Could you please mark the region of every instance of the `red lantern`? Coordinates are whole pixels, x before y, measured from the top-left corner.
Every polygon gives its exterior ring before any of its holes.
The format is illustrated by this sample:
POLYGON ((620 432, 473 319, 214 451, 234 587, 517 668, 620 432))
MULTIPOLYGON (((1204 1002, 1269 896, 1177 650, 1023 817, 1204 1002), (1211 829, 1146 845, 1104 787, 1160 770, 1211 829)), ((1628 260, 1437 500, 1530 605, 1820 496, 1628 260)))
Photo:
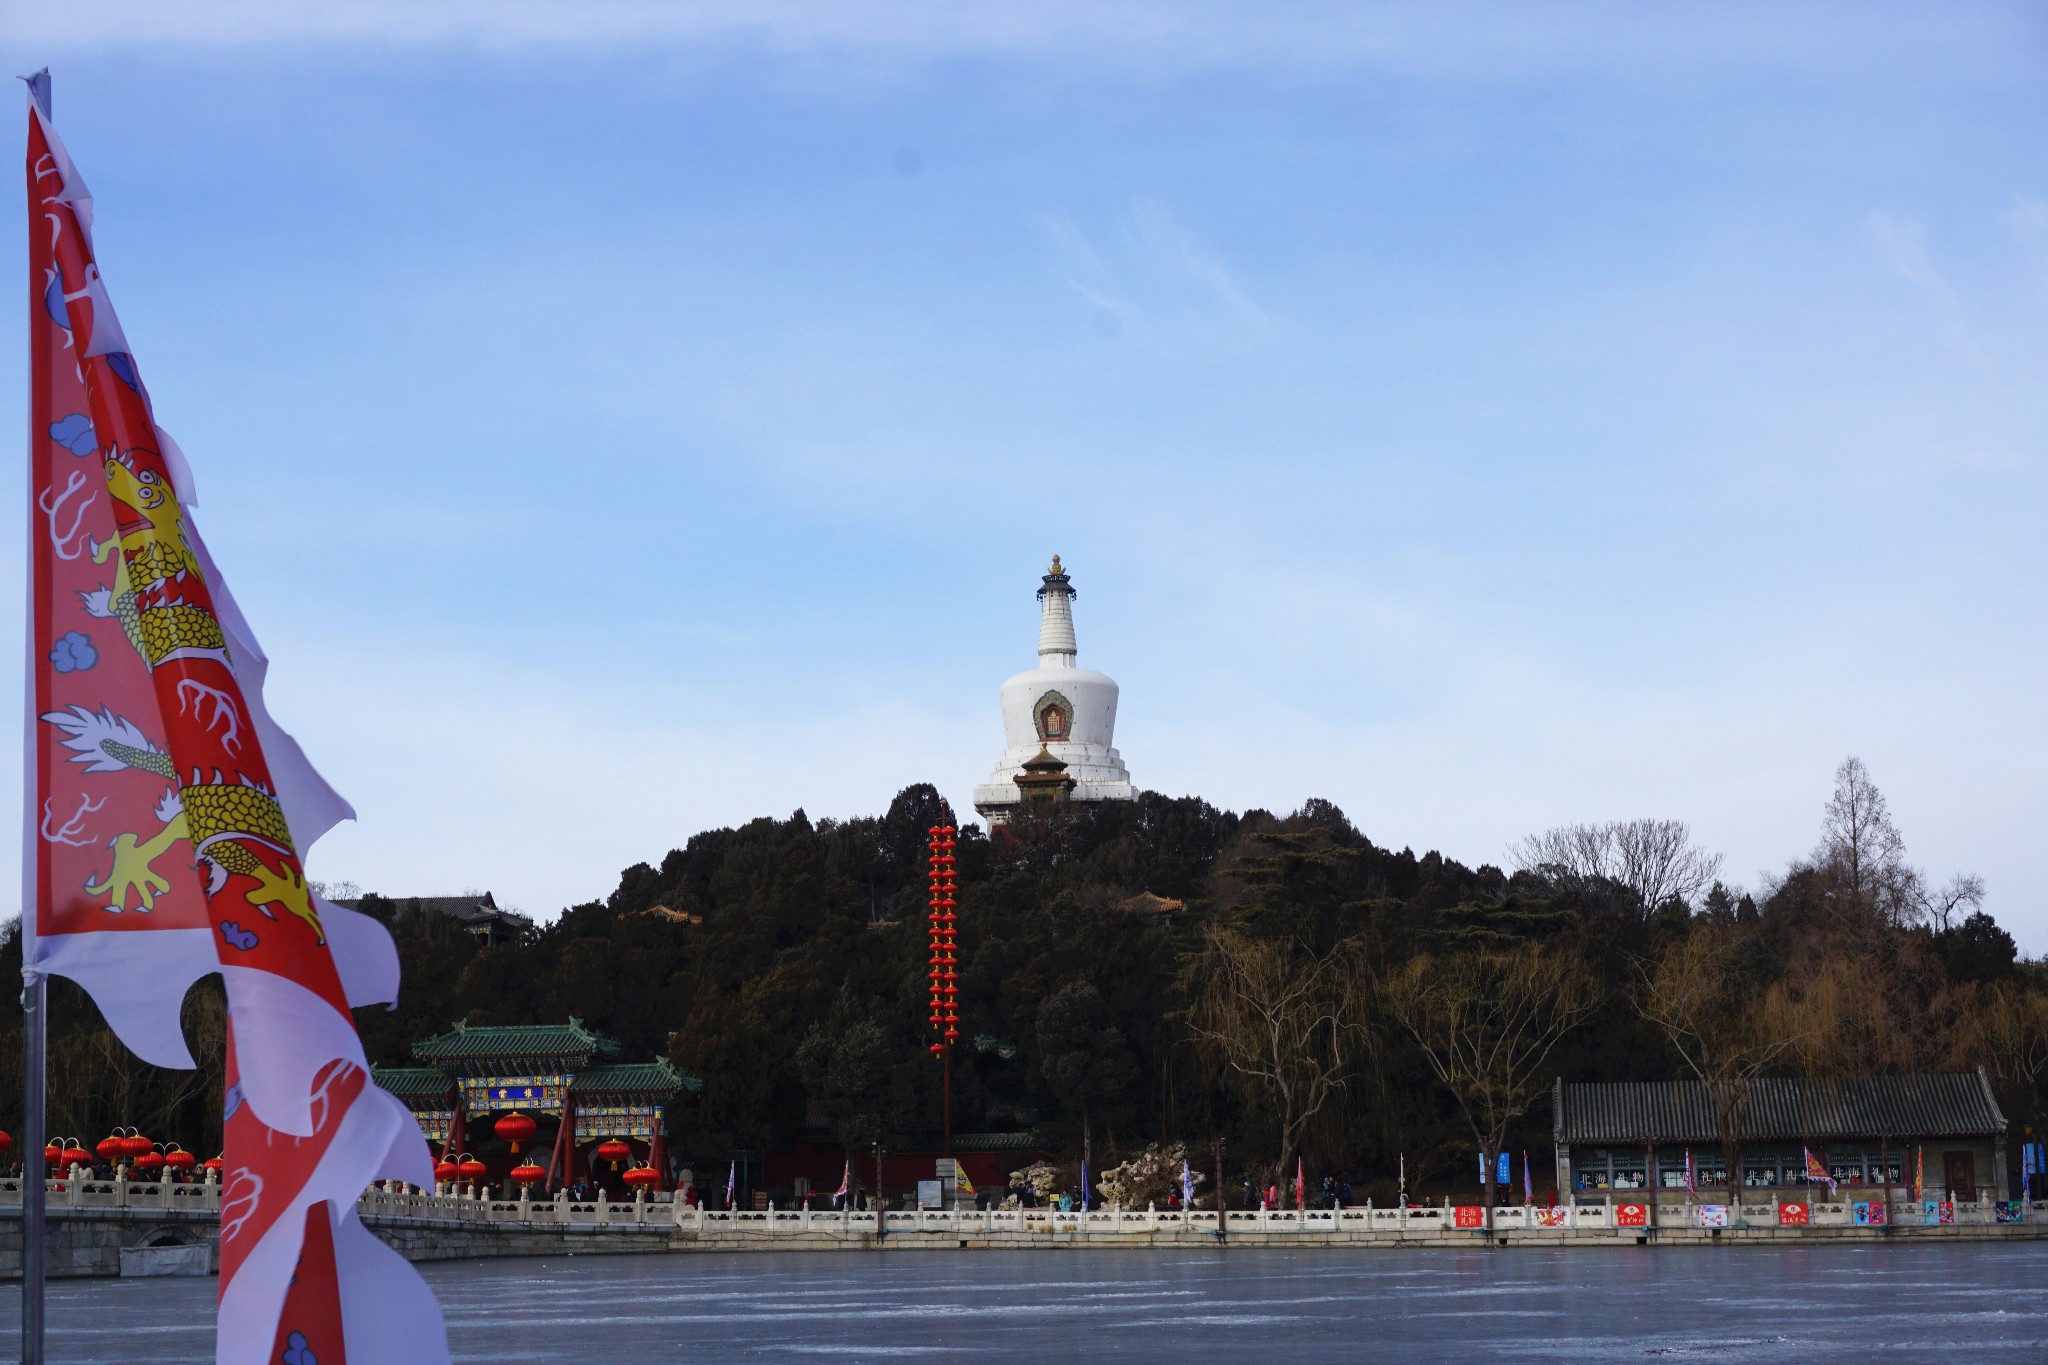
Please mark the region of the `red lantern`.
POLYGON ((67 1169, 74 1166, 91 1164, 92 1154, 76 1144, 74 1139, 71 1144, 64 1149, 61 1156, 61 1164, 67 1169))
POLYGON ((595 1154, 598 1158, 612 1163, 614 1167, 631 1157, 632 1153, 627 1143, 617 1138, 611 1138, 600 1144, 595 1150, 595 1154))
POLYGON ((10 1134, 0 1129, 0 1153, 4 1153, 10 1149, 13 1141, 10 1134))
POLYGON ((150 1173, 161 1169, 165 1164, 165 1156, 153 1150, 137 1156, 133 1163, 135 1170, 139 1173, 150 1173))
POLYGON ((130 1130, 130 1134, 122 1140, 122 1150, 125 1155, 133 1159, 151 1151, 155 1145, 146 1137, 141 1135, 138 1130, 130 1130))
POLYGON ((509 1179, 524 1186, 542 1182, 546 1177, 545 1170, 530 1161, 513 1168, 509 1173, 509 1179))
POLYGON ((164 1154, 163 1160, 166 1167, 179 1171, 189 1171, 195 1167, 197 1160, 193 1154, 180 1148, 174 1148, 164 1154))
POLYGON ((472 1182, 479 1181, 487 1175, 487 1168, 483 1162, 470 1158, 458 1164, 457 1173, 461 1179, 472 1182))
POLYGON ((625 1171, 622 1178, 627 1184, 635 1186, 652 1186, 659 1182, 660 1174, 650 1166, 640 1166, 625 1171))
POLYGON ((128 1155, 127 1140, 121 1136, 109 1136, 96 1144, 94 1152, 102 1161, 115 1162, 128 1155))
POLYGON ((434 1173, 436 1180, 444 1183, 453 1181, 457 1178, 459 1169, 456 1163, 444 1159, 435 1166, 434 1173))
POLYGON ((53 1143, 44 1149, 44 1158, 46 1165, 56 1166, 61 1163, 63 1147, 53 1143))
POLYGON ((217 1174, 224 1169, 224 1160, 220 1155, 215 1158, 211 1158, 202 1163, 203 1169, 217 1174))
POLYGON ((515 1112, 498 1119, 493 1127, 498 1137, 508 1142, 510 1151, 516 1155, 520 1150, 520 1143, 533 1137, 537 1130, 537 1125, 532 1118, 522 1113, 515 1112))

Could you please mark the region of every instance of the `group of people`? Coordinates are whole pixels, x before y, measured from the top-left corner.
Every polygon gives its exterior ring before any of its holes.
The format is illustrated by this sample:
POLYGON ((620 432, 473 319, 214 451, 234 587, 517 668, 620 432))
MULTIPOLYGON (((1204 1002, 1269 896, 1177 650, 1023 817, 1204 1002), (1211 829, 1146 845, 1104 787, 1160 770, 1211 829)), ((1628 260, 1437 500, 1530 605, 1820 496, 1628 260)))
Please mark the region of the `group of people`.
MULTIPOLYGON (((1331 1175, 1325 1175, 1318 1190, 1308 1197, 1306 1203, 1309 1208, 1334 1210, 1350 1206, 1354 1201, 1352 1188, 1347 1181, 1331 1175)), ((1271 1184, 1262 1189, 1256 1188, 1253 1181, 1248 1178, 1244 1181, 1244 1209, 1279 1210, 1290 1206, 1283 1201, 1283 1187, 1277 1183, 1271 1184)))

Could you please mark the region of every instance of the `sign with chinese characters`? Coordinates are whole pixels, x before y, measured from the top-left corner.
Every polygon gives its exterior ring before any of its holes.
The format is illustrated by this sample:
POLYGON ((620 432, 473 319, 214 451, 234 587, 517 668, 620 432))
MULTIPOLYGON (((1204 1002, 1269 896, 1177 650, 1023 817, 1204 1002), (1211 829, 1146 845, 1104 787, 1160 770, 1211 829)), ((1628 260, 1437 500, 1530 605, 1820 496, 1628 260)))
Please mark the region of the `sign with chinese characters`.
POLYGON ((506 1109, 520 1109, 557 1113, 562 1112, 571 1076, 553 1075, 498 1077, 464 1077, 458 1081, 464 1108, 474 1114, 506 1109))
POLYGON ((1809 1207, 1805 1203, 1790 1202, 1779 1205, 1779 1226, 1808 1226, 1810 1219, 1809 1207))
POLYGON ((1455 1206, 1454 1211, 1454 1227, 1461 1229, 1478 1229, 1484 1227, 1484 1210, 1482 1206, 1455 1206))
POLYGON ((658 1106, 646 1102, 578 1103, 576 1120, 579 1138, 618 1137, 651 1142, 656 1135, 660 1112, 658 1106))
POLYGON ((1726 1228, 1729 1222, 1729 1209, 1728 1205, 1710 1204, 1700 1204, 1696 1210, 1698 1226, 1705 1228, 1726 1228))
POLYGON ((1615 1206, 1615 1222, 1617 1227, 1646 1227, 1648 1220, 1648 1206, 1644 1204, 1626 1203, 1615 1206))

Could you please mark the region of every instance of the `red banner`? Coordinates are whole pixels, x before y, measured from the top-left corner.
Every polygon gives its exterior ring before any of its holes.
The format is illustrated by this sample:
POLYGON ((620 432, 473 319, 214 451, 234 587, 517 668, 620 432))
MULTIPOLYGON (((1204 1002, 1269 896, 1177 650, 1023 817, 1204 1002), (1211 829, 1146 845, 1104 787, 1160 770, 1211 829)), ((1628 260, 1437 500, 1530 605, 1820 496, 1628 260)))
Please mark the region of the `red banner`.
POLYGON ((218 1356, 221 1365, 269 1363, 278 1342, 291 1365, 447 1360, 441 1314, 416 1274, 359 1226, 353 1202, 375 1176, 432 1182, 424 1143, 405 1106, 371 1084, 350 1006, 396 998, 396 954, 382 926, 312 895, 298 849, 349 812, 262 709, 264 658, 191 521, 191 479, 175 446, 160 428, 93 257, 91 199, 49 121, 47 73, 32 79, 28 142, 32 365, 30 703, 31 844, 25 966, 78 979, 126 1045, 151 1062, 189 1068, 178 1013, 192 979, 218 969, 229 1001, 218 1356))

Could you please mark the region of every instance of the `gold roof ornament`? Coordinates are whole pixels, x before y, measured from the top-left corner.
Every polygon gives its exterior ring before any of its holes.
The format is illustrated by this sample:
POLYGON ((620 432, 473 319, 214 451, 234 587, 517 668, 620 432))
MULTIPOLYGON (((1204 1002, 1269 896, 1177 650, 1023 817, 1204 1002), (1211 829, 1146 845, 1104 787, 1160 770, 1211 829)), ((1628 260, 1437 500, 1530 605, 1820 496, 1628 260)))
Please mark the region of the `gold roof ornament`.
POLYGON ((1052 559, 1050 574, 1056 576, 1062 574, 1061 557, 1056 553, 1052 559))

